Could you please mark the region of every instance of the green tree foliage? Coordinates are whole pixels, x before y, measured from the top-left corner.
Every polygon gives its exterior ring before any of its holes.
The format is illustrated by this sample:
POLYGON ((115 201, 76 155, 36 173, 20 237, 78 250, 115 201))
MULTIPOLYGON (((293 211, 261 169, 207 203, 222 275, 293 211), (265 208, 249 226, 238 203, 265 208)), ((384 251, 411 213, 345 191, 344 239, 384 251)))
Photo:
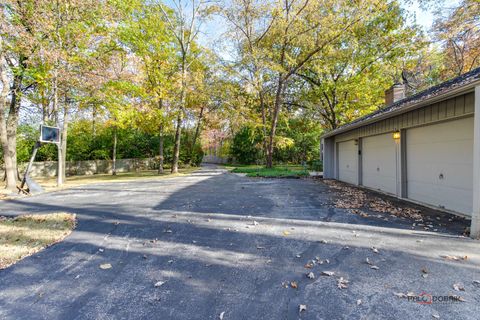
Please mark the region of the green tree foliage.
MULTIPOLYGON (((115 133, 115 128, 104 123, 97 123, 94 130, 91 122, 87 119, 82 119, 72 122, 70 129, 70 136, 67 151, 67 161, 100 160, 112 160, 113 136, 115 133)), ((136 128, 128 128, 126 127, 117 129, 118 138, 117 155, 118 159, 137 158, 153 158, 157 156, 159 139, 157 134, 143 131, 136 128)), ((33 147, 38 138, 38 127, 29 125, 19 125, 18 148, 18 158, 20 162, 27 162, 30 158, 33 147)), ((191 162, 189 153, 186 147, 180 155, 180 167, 190 163, 194 165, 199 165, 203 157, 203 152, 199 143, 194 148, 194 156, 191 162)), ((36 160, 39 161, 57 161, 57 151, 55 146, 50 144, 45 144, 39 149, 36 160)), ((165 141, 165 147, 167 156, 166 160, 171 162, 174 143, 174 135, 171 133, 164 137, 165 141)), ((194 132, 193 128, 185 131, 183 138, 188 146, 190 139, 194 132)))
POLYGON ((261 150, 259 144, 262 140, 261 133, 256 129, 250 126, 245 126, 238 131, 233 138, 230 153, 233 159, 237 162, 243 164, 251 164, 256 163, 260 159, 261 155, 261 150))
POLYGON ((320 135, 325 130, 330 130, 383 106, 384 90, 395 82, 405 82, 410 94, 480 66, 480 8, 478 0, 463 0, 444 8, 440 0, 408 0, 440 8, 429 38, 422 33, 398 0, 379 1, 319 0, 237 0, 219 1, 105 0, 70 0, 60 1, 38 0, 6 0, 0 7, 0 126, 1 164, 6 168, 7 188, 15 190, 17 161, 27 161, 37 136, 39 123, 56 124, 62 128, 61 148, 51 145, 42 146, 37 160, 60 160, 59 173, 64 161, 127 158, 157 157, 160 173, 164 163, 171 163, 171 171, 175 173, 179 165, 199 165, 205 151, 244 163, 310 163, 318 160, 320 135), (205 24, 213 15, 227 24, 226 31, 211 50, 202 46, 205 24))

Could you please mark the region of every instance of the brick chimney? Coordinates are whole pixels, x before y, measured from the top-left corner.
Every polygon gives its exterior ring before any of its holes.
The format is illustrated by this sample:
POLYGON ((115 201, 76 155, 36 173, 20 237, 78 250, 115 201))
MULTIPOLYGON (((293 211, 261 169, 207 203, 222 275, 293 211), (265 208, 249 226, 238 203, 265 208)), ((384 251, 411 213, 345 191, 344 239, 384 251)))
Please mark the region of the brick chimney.
POLYGON ((385 104, 388 106, 404 98, 405 98, 405 86, 404 84, 396 83, 391 87, 387 90, 385 92, 385 104))

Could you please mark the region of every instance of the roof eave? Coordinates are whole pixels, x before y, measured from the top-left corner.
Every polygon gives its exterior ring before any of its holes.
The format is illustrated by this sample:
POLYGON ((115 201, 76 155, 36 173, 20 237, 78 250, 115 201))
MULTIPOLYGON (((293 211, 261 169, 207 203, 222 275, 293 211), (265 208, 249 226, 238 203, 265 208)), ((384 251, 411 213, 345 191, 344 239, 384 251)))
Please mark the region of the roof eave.
POLYGON ((386 119, 410 111, 441 101, 457 96, 465 94, 473 91, 476 86, 480 84, 480 78, 466 85, 456 88, 447 91, 440 94, 412 104, 403 108, 402 107, 396 110, 382 114, 377 117, 372 118, 353 124, 349 126, 348 123, 345 128, 341 128, 328 132, 321 136, 322 139, 327 138, 356 129, 360 127, 386 119))

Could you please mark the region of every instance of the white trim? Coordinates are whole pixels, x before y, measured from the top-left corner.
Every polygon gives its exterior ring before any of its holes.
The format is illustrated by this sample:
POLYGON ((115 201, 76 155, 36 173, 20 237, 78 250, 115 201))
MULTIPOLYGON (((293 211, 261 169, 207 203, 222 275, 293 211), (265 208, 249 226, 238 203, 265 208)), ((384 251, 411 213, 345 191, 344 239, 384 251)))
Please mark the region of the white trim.
POLYGON ((472 212, 471 235, 472 238, 480 238, 480 86, 475 87, 474 107, 475 105, 474 126, 474 137, 473 160, 473 208, 472 212))

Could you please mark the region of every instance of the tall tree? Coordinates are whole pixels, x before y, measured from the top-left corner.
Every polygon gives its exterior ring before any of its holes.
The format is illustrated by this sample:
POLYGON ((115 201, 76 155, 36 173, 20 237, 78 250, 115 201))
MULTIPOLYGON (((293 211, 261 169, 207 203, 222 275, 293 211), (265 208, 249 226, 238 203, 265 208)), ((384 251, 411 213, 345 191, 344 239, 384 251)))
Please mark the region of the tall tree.
POLYGON ((271 17, 272 11, 271 3, 254 0, 235 0, 230 2, 230 6, 224 6, 220 11, 229 23, 230 27, 228 35, 234 42, 237 47, 237 54, 234 69, 238 71, 236 75, 246 88, 254 103, 260 110, 261 118, 261 131, 263 135, 262 143, 264 156, 267 160, 267 153, 268 137, 267 132, 268 120, 267 116, 271 112, 268 100, 268 91, 267 80, 269 76, 268 61, 265 56, 263 49, 259 44, 269 31, 275 20, 271 17))
POLYGON ((186 109, 189 81, 189 73, 191 65, 196 60, 195 51, 195 42, 200 31, 200 27, 202 20, 209 13, 209 2, 205 0, 193 0, 189 3, 185 4, 180 0, 172 0, 174 6, 173 11, 161 4, 159 5, 163 12, 167 25, 175 40, 178 57, 179 60, 178 65, 180 76, 180 94, 177 114, 175 134, 175 139, 171 170, 172 173, 177 173, 178 171, 182 124, 186 109))
POLYGON ((390 86, 394 81, 402 81, 401 76, 404 67, 404 60, 417 55, 417 51, 422 50, 428 45, 427 41, 423 40, 419 31, 415 26, 405 26, 405 18, 399 5, 395 1, 378 8, 379 12, 365 19, 353 26, 340 37, 333 41, 327 50, 296 73, 301 79, 306 81, 307 85, 300 91, 300 95, 290 95, 292 103, 299 100, 308 104, 307 108, 312 108, 318 111, 326 128, 335 129, 339 125, 353 120, 384 105, 384 90, 390 86), (391 73, 391 69, 400 71, 395 74, 391 73))
POLYGON ((111 49, 109 45, 111 23, 116 12, 109 2, 101 2, 93 0, 83 0, 45 1, 38 4, 36 9, 39 16, 38 23, 46 35, 40 42, 44 50, 49 53, 51 69, 50 73, 51 89, 51 121, 61 128, 61 137, 58 149, 58 160, 57 185, 61 186, 65 180, 65 170, 69 115, 73 107, 78 106, 78 97, 84 84, 84 73, 91 73, 94 66, 93 61, 99 59, 99 55, 111 53, 111 49))
POLYGON ((436 40, 442 45, 444 52, 444 67, 443 78, 446 79, 460 75, 480 66, 480 2, 477 0, 462 0, 459 5, 455 8, 445 17, 441 17, 437 19, 433 27, 436 40))
POLYGON ((141 66, 143 95, 143 102, 140 111, 143 115, 144 120, 140 127, 149 132, 156 131, 159 137, 159 174, 163 173, 164 159, 164 139, 165 131, 168 126, 169 116, 167 111, 169 103, 165 103, 172 92, 172 79, 175 75, 174 46, 174 39, 171 32, 168 32, 165 22, 164 12, 160 3, 139 1, 132 6, 131 15, 126 19, 120 30, 119 38, 137 58, 141 66))
POLYGON ((2 89, 0 95, 0 140, 3 151, 3 161, 5 166, 6 188, 12 191, 16 189, 17 177, 17 129, 23 94, 32 87, 31 77, 29 76, 32 70, 31 67, 30 59, 38 49, 35 38, 42 35, 37 29, 35 22, 35 9, 32 1, 4 1, 0 6, 0 78, 2 89))

